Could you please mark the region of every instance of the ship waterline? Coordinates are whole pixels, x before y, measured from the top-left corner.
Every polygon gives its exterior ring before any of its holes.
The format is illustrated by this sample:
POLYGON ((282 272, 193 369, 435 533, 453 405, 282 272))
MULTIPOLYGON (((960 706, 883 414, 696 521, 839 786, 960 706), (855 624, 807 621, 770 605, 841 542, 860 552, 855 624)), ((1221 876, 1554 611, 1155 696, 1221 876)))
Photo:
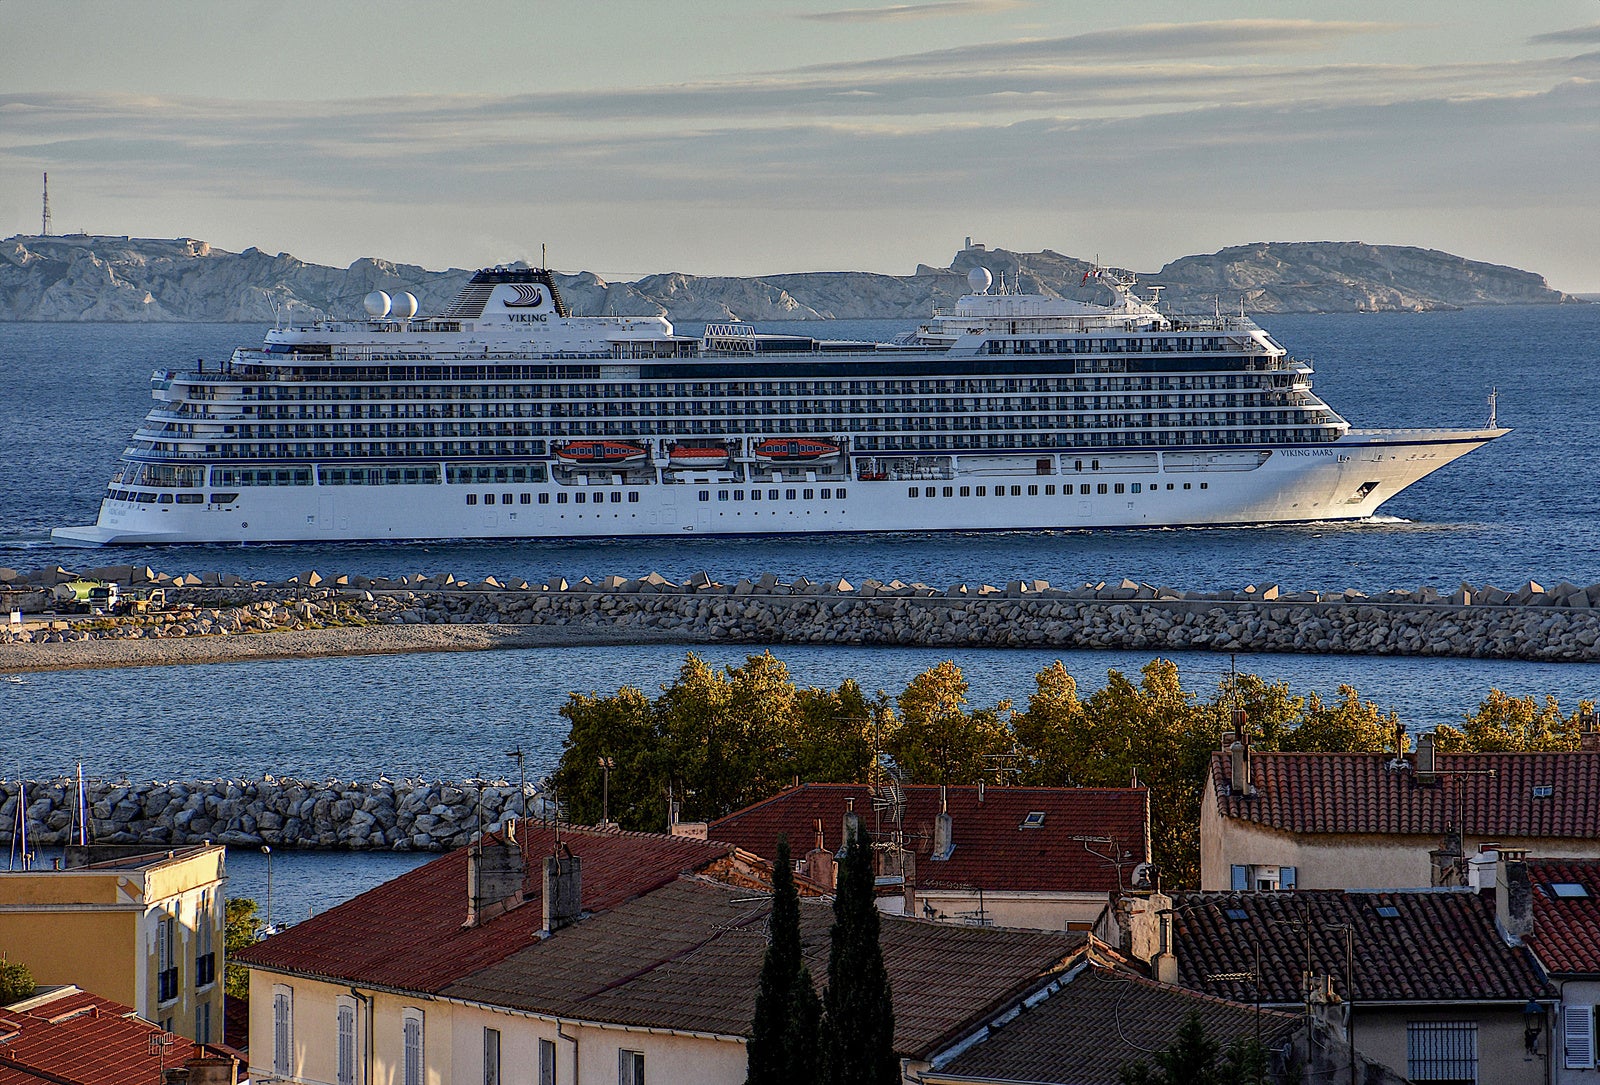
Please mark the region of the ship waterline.
POLYGON ((1174 318, 1133 293, 1131 281, 1105 274, 1113 305, 990 292, 984 280, 957 306, 891 343, 829 342, 798 336, 764 336, 743 325, 709 325, 702 337, 677 336, 664 318, 573 317, 543 270, 481 271, 440 318, 393 317, 386 297, 369 300, 369 319, 273 329, 262 350, 240 350, 223 366, 154 375, 155 406, 124 454, 92 526, 55 529, 57 540, 91 544, 556 538, 1168 527, 1363 519, 1420 478, 1507 431, 1496 428, 1355 431, 1310 391, 1311 370, 1245 317, 1174 318))

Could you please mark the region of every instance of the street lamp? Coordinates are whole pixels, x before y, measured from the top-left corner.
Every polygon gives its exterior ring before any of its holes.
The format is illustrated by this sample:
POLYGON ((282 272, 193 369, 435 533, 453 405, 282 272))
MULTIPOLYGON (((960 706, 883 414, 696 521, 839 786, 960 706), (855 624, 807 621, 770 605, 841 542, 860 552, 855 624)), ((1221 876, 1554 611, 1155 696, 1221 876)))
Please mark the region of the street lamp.
POLYGON ((1545 1010, 1538 1002, 1531 1000, 1523 1008, 1525 1054, 1524 1061, 1533 1061, 1538 1054, 1538 1041, 1544 1022, 1545 1010))
POLYGON ((261 853, 266 856, 267 868, 267 887, 266 908, 267 912, 266 921, 269 933, 272 929, 272 892, 273 884, 272 861, 272 850, 270 846, 264 844, 260 848, 261 853))
POLYGON ((605 827, 609 825, 609 774, 614 766, 614 759, 609 756, 598 757, 598 767, 602 770, 603 780, 602 821, 600 826, 605 827))

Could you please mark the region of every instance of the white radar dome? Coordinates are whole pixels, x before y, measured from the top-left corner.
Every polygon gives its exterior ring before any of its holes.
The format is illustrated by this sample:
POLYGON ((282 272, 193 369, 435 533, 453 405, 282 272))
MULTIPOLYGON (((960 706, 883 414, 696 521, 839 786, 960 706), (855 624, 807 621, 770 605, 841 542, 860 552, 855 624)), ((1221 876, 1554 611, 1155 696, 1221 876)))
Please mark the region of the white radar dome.
POLYGON ((399 320, 408 320, 415 316, 418 310, 418 300, 411 292, 401 292, 393 297, 392 302, 391 316, 399 320))
POLYGON ((993 281, 992 275, 988 269, 980 266, 972 268, 968 273, 967 280, 970 290, 974 293, 979 294, 986 293, 993 281))
POLYGON ((374 318, 380 318, 385 316, 389 313, 391 305, 391 298, 385 291, 377 290, 368 294, 364 300, 364 306, 367 313, 374 318))

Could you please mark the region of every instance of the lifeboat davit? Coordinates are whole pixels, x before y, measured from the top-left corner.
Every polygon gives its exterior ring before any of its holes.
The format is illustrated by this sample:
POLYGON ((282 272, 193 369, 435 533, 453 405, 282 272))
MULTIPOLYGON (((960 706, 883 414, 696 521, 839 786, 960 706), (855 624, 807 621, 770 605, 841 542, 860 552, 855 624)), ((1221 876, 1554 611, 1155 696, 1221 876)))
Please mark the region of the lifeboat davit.
POLYGON ((597 440, 573 441, 557 448, 554 453, 562 461, 578 464, 601 464, 605 465, 622 464, 645 459, 648 454, 646 449, 640 446, 624 442, 597 440))
POLYGON ((838 445, 823 440, 800 438, 774 438, 761 441, 753 448, 756 459, 773 462, 806 462, 838 456, 841 450, 838 445))
POLYGON ((725 466, 730 458, 728 450, 720 446, 696 446, 678 445, 669 450, 669 465, 674 468, 685 469, 713 469, 725 466))

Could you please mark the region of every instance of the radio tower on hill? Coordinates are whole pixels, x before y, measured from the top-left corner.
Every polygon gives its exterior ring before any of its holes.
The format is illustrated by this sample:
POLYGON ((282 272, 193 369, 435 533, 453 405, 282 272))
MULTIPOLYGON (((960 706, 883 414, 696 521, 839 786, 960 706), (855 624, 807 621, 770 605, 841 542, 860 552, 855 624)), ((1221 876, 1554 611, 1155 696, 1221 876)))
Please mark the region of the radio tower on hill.
POLYGON ((47 237, 51 236, 52 226, 50 206, 48 192, 48 172, 43 174, 43 187, 41 236, 47 237))

